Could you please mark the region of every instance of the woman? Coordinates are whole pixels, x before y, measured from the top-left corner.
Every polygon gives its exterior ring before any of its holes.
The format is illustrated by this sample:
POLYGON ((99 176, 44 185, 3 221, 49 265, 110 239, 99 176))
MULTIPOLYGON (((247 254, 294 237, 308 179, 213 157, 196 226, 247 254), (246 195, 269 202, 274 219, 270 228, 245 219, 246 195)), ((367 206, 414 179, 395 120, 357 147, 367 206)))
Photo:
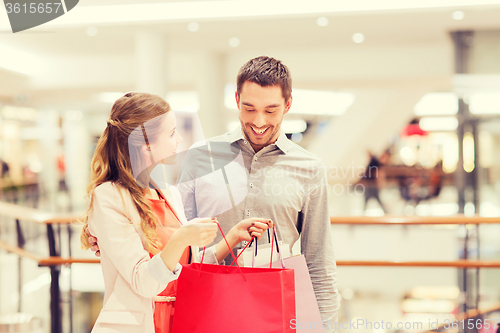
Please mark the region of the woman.
MULTIPOLYGON (((153 298, 159 301, 172 300, 175 295, 175 281, 181 272, 182 264, 199 261, 199 247, 210 245, 216 236, 217 226, 212 219, 197 219, 187 222, 184 215, 180 195, 174 187, 160 189, 149 177, 151 170, 160 163, 172 163, 178 145, 182 140, 176 130, 175 117, 168 104, 160 97, 144 93, 128 93, 114 103, 107 126, 97 144, 91 165, 91 180, 88 190, 90 205, 84 220, 86 226, 82 229, 81 241, 84 248, 91 247, 86 230, 99 239, 100 254, 105 286, 104 304, 92 332, 154 332, 153 307, 153 298)), ((228 244, 223 241, 205 250, 203 262, 216 264, 228 255, 231 248, 243 240, 249 241, 254 236, 259 239, 272 222, 266 219, 247 219, 236 224, 226 236, 228 244)), ((156 312, 155 319, 159 330, 169 330, 170 318, 163 313, 156 312)))

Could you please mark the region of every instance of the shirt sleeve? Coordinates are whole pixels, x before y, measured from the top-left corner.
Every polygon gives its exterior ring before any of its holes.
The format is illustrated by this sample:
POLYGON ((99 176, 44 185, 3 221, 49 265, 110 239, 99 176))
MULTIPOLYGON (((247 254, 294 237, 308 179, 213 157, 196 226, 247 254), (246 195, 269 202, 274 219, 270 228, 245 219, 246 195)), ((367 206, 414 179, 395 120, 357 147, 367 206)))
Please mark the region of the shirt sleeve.
MULTIPOLYGON (((125 200, 129 201, 133 205, 128 194, 108 182, 95 188, 93 203, 93 210, 89 218, 89 223, 92 232, 98 239, 101 252, 103 257, 102 265, 110 264, 114 266, 122 277, 128 282, 134 292, 144 297, 154 297, 166 287, 169 282, 176 279, 180 273, 175 274, 167 268, 160 256, 156 255, 151 258, 148 252, 144 247, 142 240, 134 224, 139 224, 141 221, 130 221, 125 208, 125 200)), ((128 207, 134 210, 135 207, 128 207)))
MULTIPOLYGON (((205 253, 203 260, 203 263, 210 264, 214 264, 216 265, 220 263, 217 261, 216 252, 216 245, 213 245, 212 247, 206 248, 205 253)), ((203 255, 203 250, 199 251, 199 256, 200 262, 203 255)))
POLYGON ((326 333, 335 332, 335 324, 338 318, 339 298, 337 287, 337 272, 335 259, 333 249, 333 243, 328 207, 326 167, 321 162, 312 178, 307 190, 302 211, 303 216, 301 237, 301 250, 306 260, 323 322, 328 324, 324 325, 326 333))

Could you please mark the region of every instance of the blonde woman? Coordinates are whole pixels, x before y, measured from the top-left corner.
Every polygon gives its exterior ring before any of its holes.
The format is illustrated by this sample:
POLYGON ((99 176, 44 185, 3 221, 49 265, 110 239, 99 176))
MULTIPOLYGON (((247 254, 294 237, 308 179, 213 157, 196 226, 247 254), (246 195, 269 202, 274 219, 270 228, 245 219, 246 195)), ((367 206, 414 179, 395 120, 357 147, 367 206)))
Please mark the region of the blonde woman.
MULTIPOLYGON (((172 163, 178 145, 182 140, 176 130, 176 119, 168 104, 160 97, 145 93, 128 93, 114 103, 107 126, 99 140, 91 164, 91 179, 88 191, 90 203, 81 237, 82 246, 89 249, 92 245, 88 239, 88 232, 98 238, 105 289, 103 307, 91 332, 149 332, 167 332, 171 331, 172 308, 174 303, 170 302, 166 308, 164 303, 175 299, 176 280, 182 270, 182 264, 199 261, 199 248, 212 244, 218 229, 211 218, 186 221, 179 192, 173 187, 161 189, 148 177, 151 170, 160 163, 172 163)), ((271 220, 254 218, 241 221, 227 233, 228 244, 231 248, 243 240, 249 241, 254 236, 259 239, 267 228, 272 225, 271 220)), ((223 241, 205 250, 204 262, 216 264, 229 254, 228 245, 223 241)))

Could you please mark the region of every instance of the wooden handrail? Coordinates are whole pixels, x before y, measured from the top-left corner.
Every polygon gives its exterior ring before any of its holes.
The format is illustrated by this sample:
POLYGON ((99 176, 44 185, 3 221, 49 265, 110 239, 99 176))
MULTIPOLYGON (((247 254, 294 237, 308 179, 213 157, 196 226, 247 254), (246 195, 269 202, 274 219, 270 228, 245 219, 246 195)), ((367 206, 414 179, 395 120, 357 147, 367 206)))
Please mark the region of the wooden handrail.
POLYGON ((34 260, 38 262, 42 259, 41 258, 21 248, 14 246, 11 245, 2 241, 0 241, 0 248, 4 249, 9 252, 16 254, 20 257, 23 257, 28 258, 34 260))
POLYGON ((46 258, 42 258, 38 263, 39 266, 53 266, 64 265, 81 263, 84 264, 96 264, 100 263, 100 259, 94 258, 76 258, 68 257, 70 258, 53 257, 50 257, 46 258))
POLYGON ((54 257, 55 256, 44 258, 40 257, 29 252, 23 249, 9 244, 2 241, 0 241, 0 248, 24 258, 28 258, 37 262, 39 266, 54 266, 71 264, 80 263, 100 263, 100 259, 95 258, 76 258, 68 257, 70 258, 54 257))
POLYGON ((500 268, 500 261, 486 261, 468 260, 446 261, 400 261, 402 262, 394 261, 369 261, 363 260, 359 261, 351 260, 337 260, 336 262, 337 266, 367 266, 390 267, 444 267, 467 268, 500 268))
POLYGON ((465 313, 462 313, 458 315, 456 319, 460 321, 464 319, 474 318, 480 316, 494 312, 500 311, 500 302, 498 302, 493 305, 492 305, 485 307, 481 307, 478 309, 473 309, 469 310, 465 313))
POLYGON ((42 224, 70 224, 78 221, 77 220, 78 216, 74 215, 62 214, 57 214, 41 210, 3 202, 0 202, 0 215, 20 220, 42 224))
POLYGON ((475 224, 477 225, 482 224, 500 224, 500 217, 463 216, 465 215, 445 216, 442 217, 438 216, 396 216, 387 215, 383 216, 378 216, 374 217, 366 216, 335 216, 330 218, 331 224, 358 225, 452 225, 475 224))
MULTIPOLYGON (((462 313, 458 314, 455 318, 456 321, 460 323, 460 321, 475 318, 489 314, 495 312, 500 311, 500 302, 499 302, 492 305, 485 307, 481 307, 478 309, 471 309, 464 313, 462 313)), ((426 333, 434 333, 438 330, 444 329, 446 325, 450 325, 450 323, 442 323, 438 325, 437 329, 427 331, 426 333)), ((493 326, 495 322, 491 323, 489 324, 493 326)), ((494 327, 494 331, 496 331, 496 327, 494 327)), ((467 323, 464 324, 467 325, 467 323)))

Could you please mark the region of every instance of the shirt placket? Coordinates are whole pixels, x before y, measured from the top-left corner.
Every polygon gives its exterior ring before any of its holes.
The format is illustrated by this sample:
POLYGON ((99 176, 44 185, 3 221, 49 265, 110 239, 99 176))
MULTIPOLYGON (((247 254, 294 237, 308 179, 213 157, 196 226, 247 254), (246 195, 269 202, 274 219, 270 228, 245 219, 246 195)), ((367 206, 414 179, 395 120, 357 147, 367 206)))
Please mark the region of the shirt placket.
POLYGON ((254 213, 256 193, 258 182, 257 176, 261 167, 261 164, 259 160, 261 154, 257 153, 251 157, 247 185, 247 191, 248 195, 245 201, 245 219, 255 217, 254 213))

